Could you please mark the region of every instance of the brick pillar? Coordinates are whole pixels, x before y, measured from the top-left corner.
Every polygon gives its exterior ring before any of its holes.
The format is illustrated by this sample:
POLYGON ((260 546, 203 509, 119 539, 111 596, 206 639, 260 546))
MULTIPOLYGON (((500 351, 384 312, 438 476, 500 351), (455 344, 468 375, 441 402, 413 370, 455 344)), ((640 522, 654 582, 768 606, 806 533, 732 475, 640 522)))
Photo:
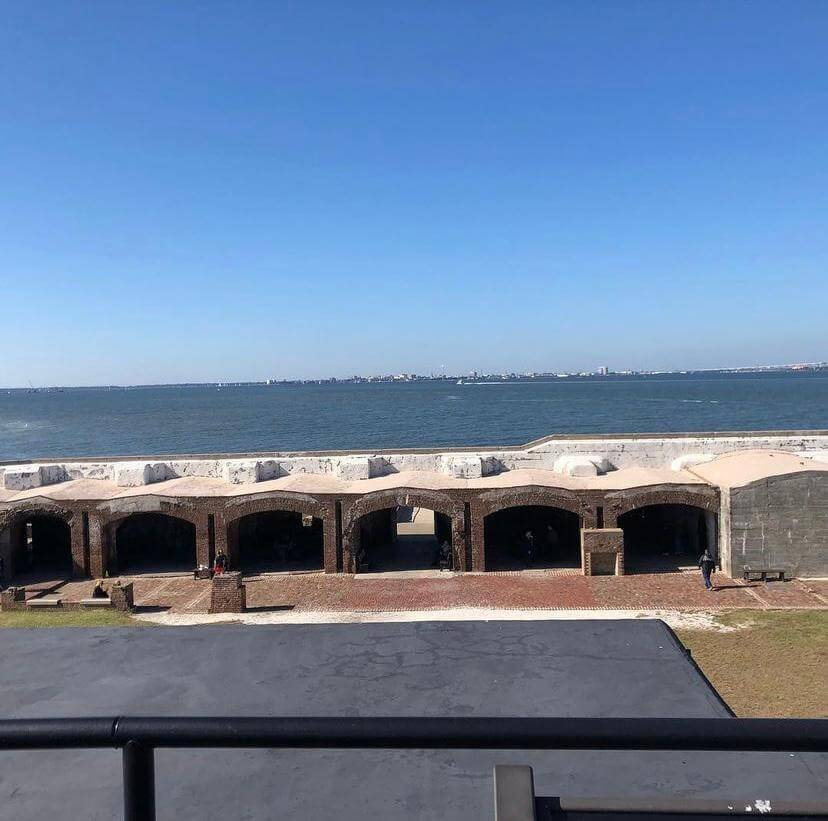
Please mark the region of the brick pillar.
POLYGON ((111 603, 114 609, 123 612, 132 612, 134 609, 134 588, 132 582, 124 583, 116 582, 110 588, 109 595, 111 603))
POLYGON ((602 529, 588 528, 582 528, 581 535, 582 570, 584 575, 624 575, 624 555, 623 530, 616 528, 606 528, 602 529))
POLYGON ((344 573, 354 573, 353 560, 353 556, 358 548, 360 543, 359 521, 358 519, 349 526, 347 524, 350 517, 350 510, 353 502, 343 502, 342 507, 342 532, 341 536, 342 558, 342 568, 344 573))
POLYGON ((331 502, 326 508, 322 526, 323 530, 323 555, 324 569, 325 573, 337 573, 337 566, 338 547, 337 540, 336 509, 335 503, 331 502))
POLYGON ((584 507, 581 516, 582 528, 590 529, 594 529, 598 527, 597 516, 597 505, 590 503, 589 505, 584 507))
POLYGON ((8 587, 0 592, 0 610, 4 611, 19 610, 25 607, 25 587, 8 587))
POLYGON ((195 522, 196 556, 196 565, 205 564, 203 565, 210 566, 212 559, 209 540, 209 521, 207 512, 199 512, 195 522))
POLYGON ((7 527, 0 529, 0 556, 4 561, 4 566, 5 584, 14 576, 14 559, 12 545, 12 532, 13 528, 7 527))
MULTIPOLYGON (((224 552, 230 560, 230 552, 228 542, 228 524, 225 519, 224 512, 217 512, 214 519, 215 537, 214 553, 212 560, 214 561, 215 557, 220 552, 224 552)), ((211 562, 209 566, 213 567, 211 562)), ((232 563, 229 565, 232 567, 232 563)))
POLYGON ((109 569, 109 531, 105 519, 99 514, 90 511, 89 516, 89 573, 94 578, 103 578, 109 569))
POLYGON ((70 522, 71 549, 72 559, 72 574, 74 578, 82 578, 88 576, 88 562, 84 531, 84 515, 79 511, 74 513, 70 522))
POLYGON ((470 525, 471 551, 472 563, 471 570, 475 572, 483 572, 486 570, 485 553, 485 538, 484 517, 481 509, 473 502, 471 505, 471 521, 470 525))
POLYGON ((210 613, 240 613, 246 611, 246 589, 242 581, 241 573, 232 571, 215 575, 212 581, 210 613))
POLYGON ((7 550, 6 557, 5 575, 7 583, 18 572, 24 545, 25 533, 25 525, 19 520, 5 531, 5 547, 3 540, 0 540, 0 550, 7 550))
POLYGON ((466 571, 466 556, 467 552, 466 537, 465 514, 462 509, 450 518, 451 534, 451 542, 453 557, 453 569, 456 571, 466 571))
MULTIPOLYGON (((224 551, 228 558, 228 568, 233 569, 238 568, 240 560, 239 535, 239 530, 240 518, 237 518, 222 526, 222 530, 224 551)), ((218 534, 217 536, 216 550, 218 553, 219 545, 218 534)))

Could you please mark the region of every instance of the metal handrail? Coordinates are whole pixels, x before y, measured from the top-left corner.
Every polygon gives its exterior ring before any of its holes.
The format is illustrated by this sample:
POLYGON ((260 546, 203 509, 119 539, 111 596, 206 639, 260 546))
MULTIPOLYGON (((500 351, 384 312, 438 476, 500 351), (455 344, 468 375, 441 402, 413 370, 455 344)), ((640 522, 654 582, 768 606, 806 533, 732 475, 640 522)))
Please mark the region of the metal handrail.
POLYGON ((99 717, 94 718, 0 719, 0 750, 98 748, 121 748, 123 753, 125 821, 152 821, 155 817, 154 780, 154 750, 158 748, 408 749, 635 750, 667 750, 828 752, 828 720, 796 719, 585 718, 457 717, 99 717))

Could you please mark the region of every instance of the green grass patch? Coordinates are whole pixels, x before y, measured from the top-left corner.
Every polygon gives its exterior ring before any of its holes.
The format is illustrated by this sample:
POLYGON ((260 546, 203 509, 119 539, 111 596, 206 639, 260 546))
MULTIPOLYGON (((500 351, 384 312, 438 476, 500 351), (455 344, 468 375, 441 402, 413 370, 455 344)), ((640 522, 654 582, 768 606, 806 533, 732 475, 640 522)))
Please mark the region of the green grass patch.
POLYGON ((828 717, 828 610, 739 610, 725 613, 716 618, 721 625, 739 628, 731 632, 699 629, 681 629, 677 634, 713 685, 739 717, 828 717))
POLYGON ((101 609, 93 610, 65 609, 56 608, 55 610, 25 610, 0 612, 0 628, 46 628, 69 627, 108 627, 141 626, 146 623, 131 618, 128 614, 119 611, 101 609))

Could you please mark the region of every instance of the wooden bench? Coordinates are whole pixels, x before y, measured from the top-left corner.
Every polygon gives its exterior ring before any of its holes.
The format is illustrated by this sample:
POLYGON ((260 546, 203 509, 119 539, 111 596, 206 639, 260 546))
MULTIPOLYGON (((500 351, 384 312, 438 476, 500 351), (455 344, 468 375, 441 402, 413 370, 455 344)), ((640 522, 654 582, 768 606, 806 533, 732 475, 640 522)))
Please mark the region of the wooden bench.
POLYGON ((752 569, 746 566, 743 570, 743 579, 747 581, 764 581, 773 580, 786 581, 786 571, 783 569, 770 568, 758 569, 752 569))
POLYGON ((62 599, 55 597, 44 597, 38 598, 29 599, 26 603, 27 607, 44 608, 54 608, 62 606, 62 599))

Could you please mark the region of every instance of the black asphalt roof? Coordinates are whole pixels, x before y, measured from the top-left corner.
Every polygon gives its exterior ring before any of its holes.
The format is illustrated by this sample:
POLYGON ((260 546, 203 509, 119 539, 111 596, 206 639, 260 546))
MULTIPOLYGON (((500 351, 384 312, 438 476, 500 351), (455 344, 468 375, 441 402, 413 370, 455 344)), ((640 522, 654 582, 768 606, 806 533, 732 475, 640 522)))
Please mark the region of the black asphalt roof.
MULTIPOLYGON (((124 715, 239 715, 729 717, 729 711, 663 622, 651 620, 561 621, 556 620, 265 626, 211 626, 179 628, 0 630, 0 717, 124 715)), ((158 818, 289 819, 492 819, 491 767, 496 763, 533 764, 538 794, 607 797, 666 795, 809 800, 824 797, 828 788, 828 756, 776 754, 453 751, 157 751, 158 818)), ((54 751, 0 753, 0 816, 18 819, 62 818, 105 819, 121 817, 121 761, 117 751, 54 751)))

